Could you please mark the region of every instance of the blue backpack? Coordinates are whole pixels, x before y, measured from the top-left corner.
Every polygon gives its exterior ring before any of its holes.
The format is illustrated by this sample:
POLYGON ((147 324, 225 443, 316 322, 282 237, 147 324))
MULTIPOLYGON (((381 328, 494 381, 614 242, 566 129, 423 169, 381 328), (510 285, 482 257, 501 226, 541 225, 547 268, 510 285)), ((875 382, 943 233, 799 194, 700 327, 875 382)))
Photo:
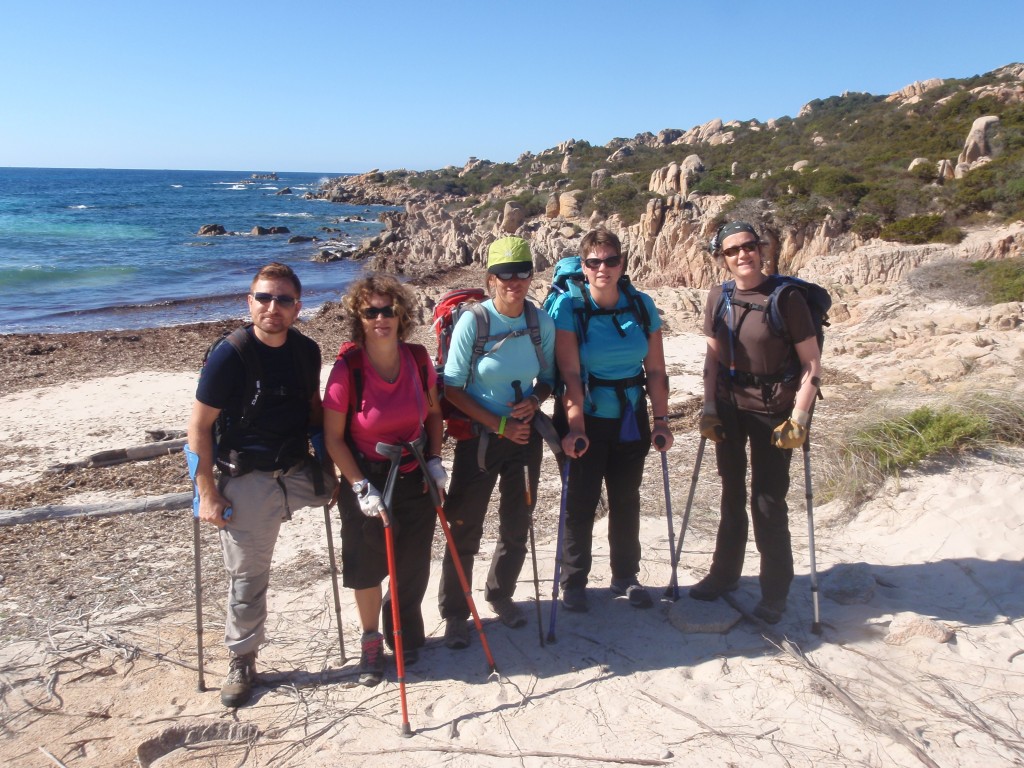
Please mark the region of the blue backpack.
POLYGON ((587 301, 584 286, 585 282, 580 255, 563 257, 556 263, 550 287, 542 306, 549 314, 556 300, 561 296, 567 293, 572 297, 574 313, 577 323, 577 334, 581 343, 585 342, 591 318, 596 315, 611 315, 621 336, 626 335, 617 319, 621 314, 633 313, 648 338, 651 331, 651 320, 647 309, 638 292, 627 275, 620 277, 618 283, 619 288, 629 299, 629 306, 624 308, 604 309, 594 307, 592 302, 587 301))

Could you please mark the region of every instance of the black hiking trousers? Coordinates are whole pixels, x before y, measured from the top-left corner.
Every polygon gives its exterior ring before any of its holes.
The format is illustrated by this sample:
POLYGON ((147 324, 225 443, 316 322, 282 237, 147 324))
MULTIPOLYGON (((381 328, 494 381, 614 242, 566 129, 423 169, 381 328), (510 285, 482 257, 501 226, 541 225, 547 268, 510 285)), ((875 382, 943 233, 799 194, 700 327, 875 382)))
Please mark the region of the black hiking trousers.
POLYGON ((644 403, 637 411, 639 440, 623 442, 619 440, 621 420, 584 416, 589 446, 583 456, 571 460, 566 501, 566 515, 562 556, 561 585, 563 589, 586 587, 592 566, 593 532, 602 483, 607 488, 608 504, 608 534, 611 574, 612 578, 632 578, 639 573, 641 557, 640 530, 640 491, 646 458, 651 449, 651 434, 646 408, 644 403))
POLYGON ((786 601, 794 573, 793 558, 786 498, 789 490, 792 450, 782 450, 771 445, 772 430, 790 414, 771 415, 738 409, 731 403, 720 400, 716 404, 727 439, 715 444, 717 464, 722 486, 721 515, 710 576, 723 585, 735 583, 741 576, 748 534, 746 474, 747 470, 747 443, 750 451, 751 497, 750 509, 756 547, 760 555, 759 577, 763 600, 786 601))
MULTIPOLYGON (((489 435, 485 458, 486 471, 481 471, 478 460, 480 436, 460 441, 456 445, 452 471, 444 511, 450 526, 454 544, 471 588, 474 559, 479 550, 491 495, 496 484, 499 489, 498 512, 499 524, 497 540, 485 586, 485 600, 490 601, 513 597, 526 556, 531 516, 535 505, 544 442, 535 428, 527 445, 520 445, 494 434, 489 435), (527 505, 524 469, 528 472, 532 503, 527 505)), ((470 613, 450 551, 446 548, 439 588, 439 613, 443 619, 467 619, 470 613)))

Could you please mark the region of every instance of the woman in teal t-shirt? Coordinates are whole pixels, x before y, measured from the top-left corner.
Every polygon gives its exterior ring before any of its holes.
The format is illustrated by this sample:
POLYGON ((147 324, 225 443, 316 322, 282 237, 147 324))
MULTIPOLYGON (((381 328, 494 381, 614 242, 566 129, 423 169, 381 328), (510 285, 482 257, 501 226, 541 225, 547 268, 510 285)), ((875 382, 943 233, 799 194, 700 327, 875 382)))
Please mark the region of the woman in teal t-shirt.
POLYGON ((560 297, 550 310, 556 326, 556 359, 565 388, 563 399, 568 430, 561 444, 571 460, 566 502, 566 519, 561 568, 562 602, 567 610, 583 612, 589 609, 586 588, 592 563, 593 526, 603 480, 607 488, 609 512, 608 529, 613 593, 627 596, 631 605, 643 608, 652 606, 651 596, 638 580, 641 549, 639 540, 640 488, 647 453, 659 437, 663 442, 659 450, 669 450, 673 441, 667 415, 668 388, 660 320, 652 300, 622 280, 626 262, 617 236, 600 228, 583 237, 580 250, 586 284, 581 302, 567 293, 560 297), (645 390, 651 399, 654 423, 653 431, 648 420, 645 390))
MULTIPOLYGON (((455 326, 444 370, 445 398, 475 422, 474 435, 458 441, 455 450, 451 480, 444 510, 451 526, 453 540, 467 578, 472 579, 474 557, 479 550, 485 516, 494 486, 499 483, 499 533, 485 587, 485 597, 503 624, 514 629, 526 624, 526 617, 512 599, 527 551, 527 538, 535 500, 542 454, 542 440, 533 423, 542 401, 550 394, 554 380, 555 327, 546 312, 526 303, 534 268, 528 244, 520 237, 506 237, 493 242, 489 249, 487 282, 492 298, 482 303, 489 334, 482 355, 474 361, 472 351, 479 321, 473 312, 463 312, 455 326), (528 317, 535 313, 540 343, 540 355, 529 330, 528 317), (528 500, 524 475, 528 477, 530 491, 528 500)), ((444 556, 439 594, 439 613, 446 620, 445 643, 450 649, 466 648, 469 643, 467 620, 470 612, 449 549, 444 556)))

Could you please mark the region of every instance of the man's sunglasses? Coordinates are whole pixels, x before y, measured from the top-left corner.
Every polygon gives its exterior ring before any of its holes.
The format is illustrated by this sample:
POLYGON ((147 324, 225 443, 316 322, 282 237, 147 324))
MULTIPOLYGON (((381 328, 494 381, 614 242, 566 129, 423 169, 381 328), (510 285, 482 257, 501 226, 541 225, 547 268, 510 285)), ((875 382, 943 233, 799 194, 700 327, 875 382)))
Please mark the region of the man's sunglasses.
POLYGON ((604 259, 596 258, 587 258, 583 260, 583 264, 589 269, 596 271, 603 265, 611 269, 619 267, 622 263, 622 256, 612 256, 604 259))
POLYGON ((298 300, 292 296, 284 295, 276 295, 264 292, 256 292, 251 295, 256 301, 262 305, 268 305, 272 302, 276 302, 279 307, 286 308, 290 308, 294 306, 298 300))
POLYGON ((528 268, 528 270, 511 272, 505 272, 495 273, 495 277, 502 282, 507 282, 516 279, 524 280, 532 278, 533 270, 528 268))
POLYGON ((380 317, 391 318, 397 317, 393 304, 381 307, 369 306, 363 309, 361 313, 363 318, 370 320, 376 319, 380 317))
POLYGON ((759 245, 759 241, 755 240, 751 240, 729 248, 722 251, 723 255, 730 258, 738 256, 741 251, 746 252, 752 252, 756 251, 759 245))

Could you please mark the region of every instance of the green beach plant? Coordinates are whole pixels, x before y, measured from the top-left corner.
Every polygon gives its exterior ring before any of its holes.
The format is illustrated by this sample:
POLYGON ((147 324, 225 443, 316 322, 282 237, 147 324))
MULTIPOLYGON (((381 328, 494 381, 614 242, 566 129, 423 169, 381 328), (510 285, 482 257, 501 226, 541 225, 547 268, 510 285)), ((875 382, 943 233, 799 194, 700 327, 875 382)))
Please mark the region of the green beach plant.
POLYGON ((866 425, 859 426, 842 435, 836 443, 826 446, 820 471, 824 478, 824 500, 840 500, 849 508, 855 507, 872 497, 888 478, 897 478, 904 472, 932 462, 951 459, 964 454, 997 449, 1001 445, 1024 446, 1024 393, 1002 390, 980 392, 965 398, 919 407, 905 414, 884 417, 866 425))

